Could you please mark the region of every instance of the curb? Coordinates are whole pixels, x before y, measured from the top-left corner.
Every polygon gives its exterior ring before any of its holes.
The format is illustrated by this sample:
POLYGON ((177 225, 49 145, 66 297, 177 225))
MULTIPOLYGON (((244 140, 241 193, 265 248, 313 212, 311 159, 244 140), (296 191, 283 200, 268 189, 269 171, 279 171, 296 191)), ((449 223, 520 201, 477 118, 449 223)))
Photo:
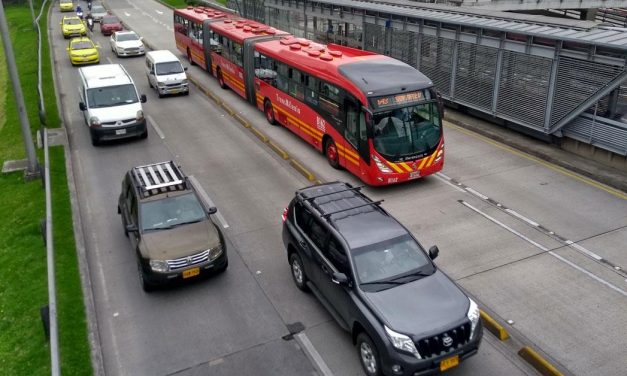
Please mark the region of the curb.
POLYGON ((529 346, 525 346, 518 351, 518 355, 530 364, 541 374, 545 376, 564 376, 561 372, 530 347, 529 346))
POLYGON ((509 340, 510 336, 506 329, 484 311, 480 309, 480 316, 484 325, 484 327, 497 337, 497 338, 502 341, 509 340))

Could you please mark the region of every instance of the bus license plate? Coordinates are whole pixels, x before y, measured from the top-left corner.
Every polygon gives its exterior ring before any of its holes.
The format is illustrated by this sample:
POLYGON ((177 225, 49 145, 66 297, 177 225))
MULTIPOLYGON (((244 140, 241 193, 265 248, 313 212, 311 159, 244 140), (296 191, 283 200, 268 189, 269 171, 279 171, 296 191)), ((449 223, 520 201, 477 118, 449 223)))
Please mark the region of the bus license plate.
POLYGON ((459 363, 459 357, 460 356, 456 355, 455 356, 442 360, 440 364, 440 371, 442 372, 458 365, 459 363))
POLYGON ((116 135, 122 135, 126 134, 126 129, 119 129, 115 131, 116 135))
POLYGON ((193 277, 199 275, 200 271, 200 269, 198 268, 194 268, 186 270, 184 270, 182 275, 184 279, 187 278, 193 277))
POLYGON ((409 179, 416 179, 420 177, 420 171, 413 171, 415 172, 411 172, 409 176, 409 179))

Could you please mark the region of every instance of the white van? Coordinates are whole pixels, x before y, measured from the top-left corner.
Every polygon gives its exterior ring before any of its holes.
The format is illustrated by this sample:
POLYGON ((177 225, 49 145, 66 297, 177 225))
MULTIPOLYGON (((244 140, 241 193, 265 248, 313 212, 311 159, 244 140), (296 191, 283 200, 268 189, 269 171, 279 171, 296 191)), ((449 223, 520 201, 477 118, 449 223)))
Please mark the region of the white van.
POLYGON ((79 69, 80 81, 79 86, 80 100, 79 107, 90 130, 92 144, 96 145, 102 140, 110 140, 128 137, 135 137, 146 138, 148 134, 146 121, 141 103, 146 103, 146 95, 139 95, 132 79, 121 64, 107 64, 97 66, 83 67, 79 69))
POLYGON ((151 51, 146 53, 146 74, 150 88, 155 88, 160 98, 168 94, 176 94, 180 93, 189 94, 188 80, 185 71, 188 69, 183 67, 178 57, 168 50, 160 50, 156 51, 151 51))

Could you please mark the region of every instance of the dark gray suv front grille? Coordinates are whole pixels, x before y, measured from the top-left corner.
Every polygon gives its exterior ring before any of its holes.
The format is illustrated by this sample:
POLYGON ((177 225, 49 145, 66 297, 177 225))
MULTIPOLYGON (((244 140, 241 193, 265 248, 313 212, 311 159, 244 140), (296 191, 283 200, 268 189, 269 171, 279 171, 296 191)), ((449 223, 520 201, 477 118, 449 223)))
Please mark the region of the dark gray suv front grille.
POLYGON ((170 270, 178 269, 192 265, 198 264, 207 261, 209 258, 209 250, 206 250, 199 253, 189 256, 177 259, 167 260, 170 270))
POLYGON ((436 356, 443 355, 459 348, 466 344, 470 338, 470 323, 466 323, 440 334, 419 340, 415 343, 418 351, 422 358, 430 358, 436 356))

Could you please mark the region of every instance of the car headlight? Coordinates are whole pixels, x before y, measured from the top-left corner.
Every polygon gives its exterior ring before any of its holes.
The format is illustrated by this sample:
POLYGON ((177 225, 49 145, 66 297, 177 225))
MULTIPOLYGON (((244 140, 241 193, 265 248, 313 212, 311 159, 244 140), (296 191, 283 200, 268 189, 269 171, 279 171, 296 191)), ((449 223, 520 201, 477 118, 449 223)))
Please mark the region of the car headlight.
POLYGON ((101 122, 98 117, 94 116, 91 116, 89 120, 90 127, 99 127, 101 126, 101 122))
POLYGON ((150 264, 151 269, 156 272, 166 272, 169 270, 169 266, 166 261, 162 260, 150 260, 149 264, 150 264))
POLYGON ((136 120, 139 121, 143 120, 144 118, 144 114, 142 110, 138 110, 136 114, 136 120))
POLYGON ((188 83, 188 79, 183 79, 181 82, 182 85, 187 85, 188 83))
POLYGON ((474 332, 478 324, 480 317, 480 311, 477 304, 471 299, 469 297, 470 305, 468 311, 467 316, 471 323, 471 329, 470 338, 472 338, 474 334, 474 332))
POLYGON ((394 331, 384 325, 384 327, 389 339, 391 340, 392 344, 395 348, 409 353, 415 355, 418 359, 422 359, 418 351, 415 346, 414 342, 408 336, 394 331))
POLYGON ((391 169, 381 162, 381 161, 376 155, 372 155, 374 156, 372 157, 379 170, 384 173, 392 173, 393 171, 391 169))
POLYGON ((209 261, 213 261, 217 259, 223 252, 223 248, 222 244, 220 244, 217 246, 209 249, 209 261))

